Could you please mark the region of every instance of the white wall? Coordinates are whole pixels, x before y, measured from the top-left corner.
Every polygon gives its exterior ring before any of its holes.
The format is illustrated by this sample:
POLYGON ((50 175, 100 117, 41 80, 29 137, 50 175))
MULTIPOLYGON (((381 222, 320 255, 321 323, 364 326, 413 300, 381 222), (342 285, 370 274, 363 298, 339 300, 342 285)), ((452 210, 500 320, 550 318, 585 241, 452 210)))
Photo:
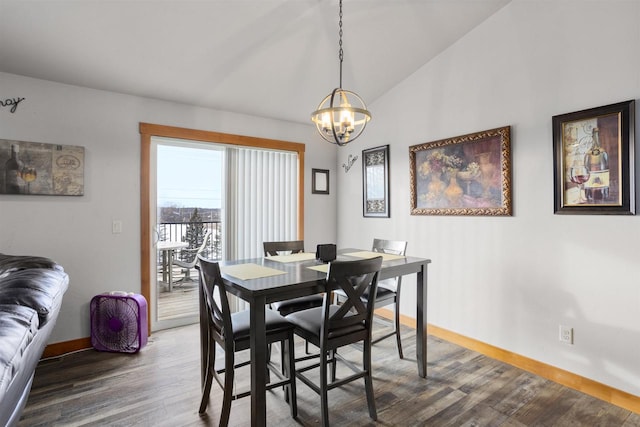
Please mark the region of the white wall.
POLYGON ((317 136, 314 127, 223 112, 60 84, 0 73, 0 99, 25 97, 13 115, 7 108, 0 109, 0 139, 4 139, 85 146, 85 195, 81 197, 20 196, 0 195, 0 252, 8 254, 27 254, 51 257, 60 263, 70 275, 70 288, 65 296, 61 313, 50 342, 61 342, 89 336, 88 307, 91 297, 105 291, 119 289, 140 292, 140 139, 138 124, 144 122, 305 143, 305 241, 307 250, 314 250, 316 244, 336 240, 336 180, 331 181, 331 195, 311 195, 311 168, 331 169, 331 177, 335 176, 336 150, 317 136), (120 219, 123 223, 123 234, 111 234, 112 219, 120 219))
MULTIPOLYGON (((338 152, 338 164, 345 162, 348 154, 361 154, 361 149, 391 144, 391 219, 362 218, 360 161, 347 175, 339 170, 339 246, 368 247, 373 237, 408 240, 408 254, 430 258, 428 319, 430 323, 595 380, 640 396, 640 266, 637 247, 640 240, 640 218, 636 216, 603 216, 553 215, 553 190, 552 116, 559 114, 640 98, 640 1, 515 0, 371 106, 373 120, 361 138, 338 152), (410 216, 408 146, 507 125, 512 126, 513 217, 410 216), (575 345, 559 343, 559 323, 574 327, 575 345)), ((415 284, 408 280, 403 288, 402 313, 415 317, 415 284)))

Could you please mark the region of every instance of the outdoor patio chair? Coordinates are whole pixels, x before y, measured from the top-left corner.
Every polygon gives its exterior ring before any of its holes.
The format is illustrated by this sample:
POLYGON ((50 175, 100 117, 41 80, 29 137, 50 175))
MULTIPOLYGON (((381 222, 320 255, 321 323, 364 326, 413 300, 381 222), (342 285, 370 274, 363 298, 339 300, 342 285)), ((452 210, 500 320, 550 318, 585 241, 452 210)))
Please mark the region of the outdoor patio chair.
POLYGON ((200 246, 193 248, 180 249, 176 254, 172 262, 172 267, 175 266, 179 267, 180 271, 184 276, 175 282, 178 286, 182 283, 192 281, 190 274, 190 270, 195 267, 198 260, 198 255, 202 254, 208 244, 209 239, 211 235, 211 231, 207 230, 200 246))

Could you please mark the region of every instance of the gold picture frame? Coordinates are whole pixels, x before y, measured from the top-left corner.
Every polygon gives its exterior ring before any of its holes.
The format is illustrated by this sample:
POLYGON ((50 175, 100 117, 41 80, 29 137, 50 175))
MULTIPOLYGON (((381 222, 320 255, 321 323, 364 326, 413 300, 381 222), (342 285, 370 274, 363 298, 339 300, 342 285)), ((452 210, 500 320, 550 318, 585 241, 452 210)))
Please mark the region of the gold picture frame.
POLYGON ((512 211, 510 125, 492 129, 421 144, 409 147, 410 157, 410 169, 411 215, 511 216, 512 211))

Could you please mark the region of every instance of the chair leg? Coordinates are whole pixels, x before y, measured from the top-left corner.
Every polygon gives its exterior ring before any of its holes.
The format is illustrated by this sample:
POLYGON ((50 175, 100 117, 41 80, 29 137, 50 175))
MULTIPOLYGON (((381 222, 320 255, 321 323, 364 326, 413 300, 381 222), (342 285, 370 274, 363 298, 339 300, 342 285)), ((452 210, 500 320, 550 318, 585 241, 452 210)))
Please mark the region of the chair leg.
POLYGON ((365 386, 368 406, 370 417, 373 421, 377 420, 377 414, 376 410, 371 367, 372 367, 371 358, 372 350, 372 345, 370 339, 363 343, 364 347, 363 356, 363 364, 366 374, 364 378, 365 382, 365 386))
POLYGON ((290 382, 285 388, 286 396, 290 406, 291 415, 294 420, 297 416, 297 397, 296 384, 295 365, 294 342, 293 334, 292 332, 289 338, 284 344, 287 356, 283 365, 285 369, 287 378, 289 378, 290 382))
MULTIPOLYGON (((398 351, 399 357, 401 359, 403 359, 403 355, 401 338, 400 333, 400 318, 399 305, 399 301, 397 301, 395 307, 395 332, 398 351)), ((399 296, 395 297, 399 299, 399 296)))
POLYGON ((285 346, 285 342, 284 341, 280 343, 280 365, 282 374, 284 375, 286 374, 285 365, 285 360, 286 352, 287 350, 285 346))
POLYGON ((329 427, 330 425, 329 421, 328 400, 327 362, 328 353, 321 349, 320 361, 320 387, 321 409, 321 419, 323 427, 329 427))
POLYGON ((337 349, 335 349, 330 352, 330 358, 332 359, 331 368, 331 380, 333 383, 336 379, 336 372, 337 362, 336 357, 337 349))
POLYGON ((201 414, 205 413, 208 405, 212 383, 214 376, 215 365, 213 365, 215 361, 215 356, 212 357, 211 349, 209 349, 207 353, 207 365, 203 384, 201 401, 199 409, 199 413, 201 414))
POLYGON ((233 396, 233 392, 234 374, 235 374, 234 367, 235 362, 233 352, 225 352, 225 366, 223 398, 223 403, 220 418, 220 426, 227 426, 229 421, 231 405, 233 396))

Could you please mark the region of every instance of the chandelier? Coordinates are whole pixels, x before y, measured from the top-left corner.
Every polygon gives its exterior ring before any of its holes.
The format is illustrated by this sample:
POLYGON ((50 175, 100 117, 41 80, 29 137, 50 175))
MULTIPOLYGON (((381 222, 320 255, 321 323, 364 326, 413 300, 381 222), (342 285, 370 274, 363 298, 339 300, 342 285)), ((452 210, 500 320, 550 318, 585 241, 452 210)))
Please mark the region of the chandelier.
POLYGON ((354 92, 342 89, 342 68, 343 58, 342 37, 343 33, 342 26, 342 0, 339 1, 339 46, 340 74, 339 87, 334 89, 329 95, 324 98, 316 110, 312 113, 311 118, 321 136, 328 142, 342 146, 356 139, 363 131, 367 123, 371 119, 371 115, 362 99, 354 92))

